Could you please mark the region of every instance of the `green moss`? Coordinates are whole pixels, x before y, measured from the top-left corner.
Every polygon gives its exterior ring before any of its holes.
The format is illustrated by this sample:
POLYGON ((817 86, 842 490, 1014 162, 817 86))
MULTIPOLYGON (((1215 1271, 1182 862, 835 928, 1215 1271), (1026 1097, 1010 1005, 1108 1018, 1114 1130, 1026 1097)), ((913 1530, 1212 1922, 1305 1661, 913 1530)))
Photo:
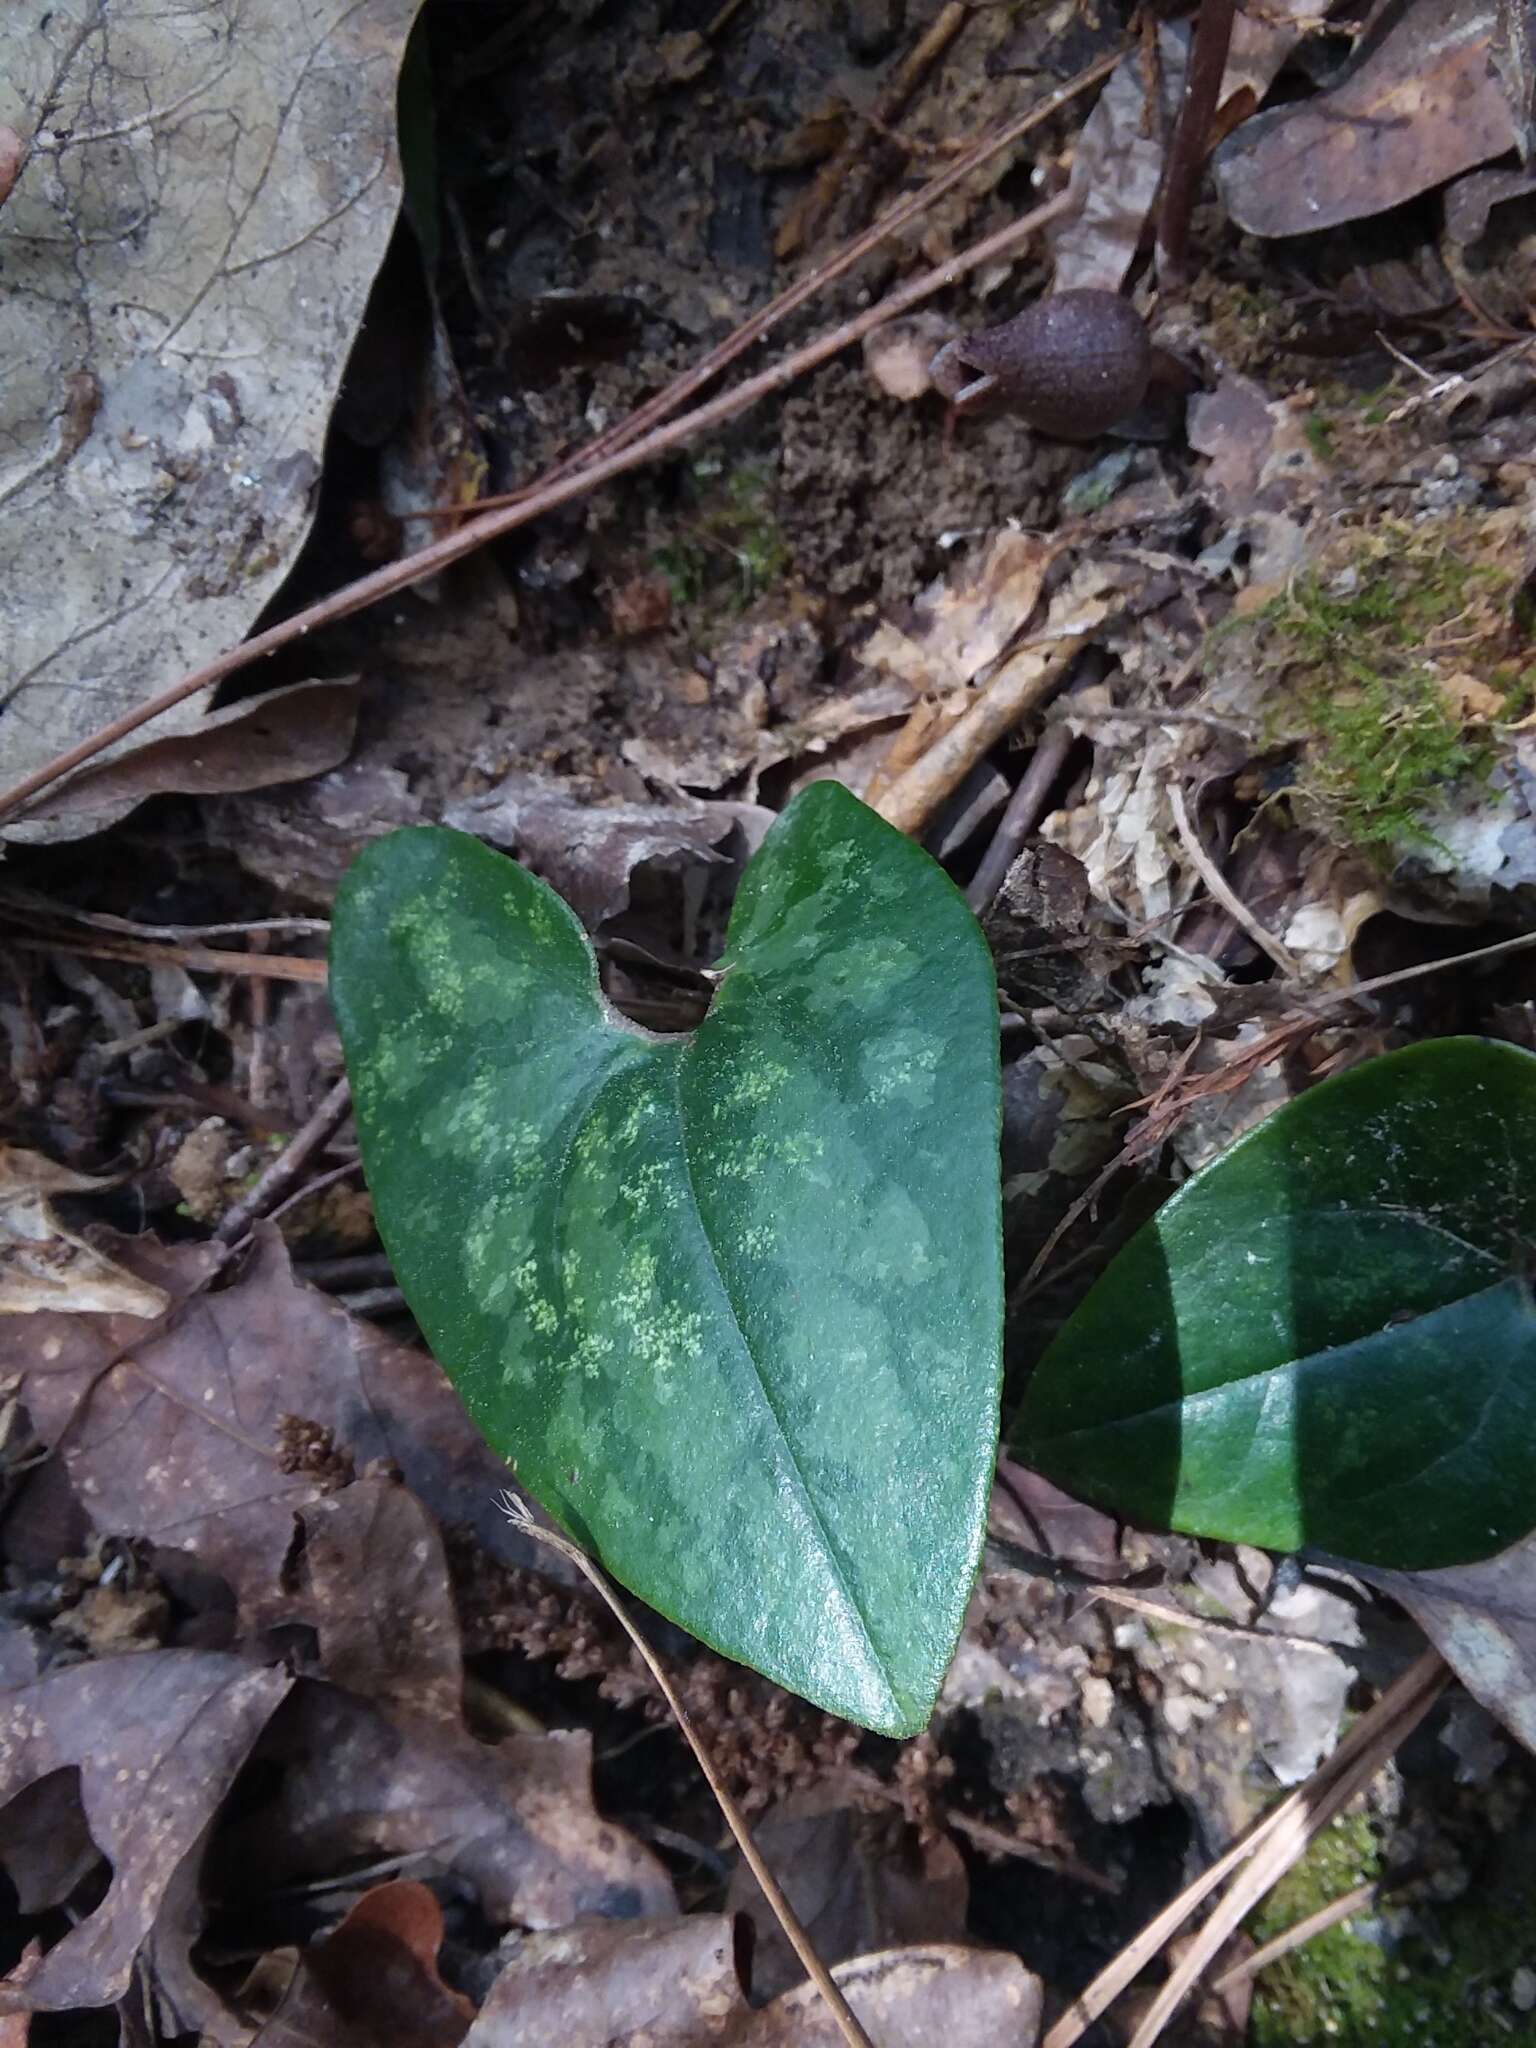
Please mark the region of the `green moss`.
POLYGON ((674 604, 680 609, 715 603, 743 610, 782 577, 788 564, 788 549, 774 509, 772 472, 767 464, 747 461, 726 472, 706 457, 692 464, 688 472, 688 510, 681 516, 675 535, 653 553, 653 562, 667 580, 674 604))
MULTIPOLYGON (((1536 1873, 1506 1865, 1449 1903, 1421 1900, 1408 1909, 1389 1906, 1386 1918, 1402 1927, 1396 1937, 1372 1938, 1383 1924, 1369 1914, 1328 1930, 1273 1964, 1256 1979, 1249 2048, 1303 2048, 1312 2041, 1340 2048, 1480 2048, 1489 2042, 1536 2043, 1536 2015, 1521 2015, 1508 1995, 1515 1971, 1536 1959, 1536 1873)), ((1284 1878, 1248 1926, 1255 1940, 1266 1941, 1343 1893, 1380 1875, 1381 1853, 1375 1827, 1367 1815, 1353 1812, 1323 1831, 1305 1858, 1284 1878)))
POLYGON ((1325 574, 1304 576, 1259 615, 1266 664, 1283 670, 1286 686, 1270 738, 1304 736, 1295 789, 1334 837, 1381 857, 1396 857, 1416 844, 1434 843, 1424 817, 1452 784, 1465 777, 1485 779, 1499 755, 1491 730, 1462 717, 1450 678, 1465 670, 1503 695, 1503 716, 1514 716, 1531 695, 1531 672, 1512 662, 1493 663, 1490 651, 1505 628, 1511 580, 1504 570, 1457 546, 1455 532, 1438 532, 1428 541, 1408 530, 1402 537, 1375 536, 1374 551, 1325 574))
POLYGON ((1310 448, 1318 460, 1326 464, 1332 461, 1334 454, 1335 429, 1332 423, 1315 409, 1307 415, 1304 425, 1304 432, 1310 448))

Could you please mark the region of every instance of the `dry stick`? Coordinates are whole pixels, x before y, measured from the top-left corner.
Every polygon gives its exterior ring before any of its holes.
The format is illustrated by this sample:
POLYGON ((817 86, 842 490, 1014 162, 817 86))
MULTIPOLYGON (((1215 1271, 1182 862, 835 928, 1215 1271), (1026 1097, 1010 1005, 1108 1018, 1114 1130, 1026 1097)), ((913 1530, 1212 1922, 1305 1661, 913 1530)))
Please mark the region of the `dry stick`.
POLYGON ((309 1162, 334 1134, 350 1108, 351 1096, 345 1077, 334 1084, 310 1118, 267 1169, 222 1218, 214 1234, 219 1242, 230 1246, 246 1234, 254 1220, 288 1193, 309 1162))
POLYGON ((1055 686, 1106 615, 1107 608, 1094 599, 1081 618, 1058 631, 1032 636, 1016 653, 1005 658, 1001 670, 979 698, 936 744, 875 799, 873 808, 900 831, 910 834, 920 830, 941 802, 956 789, 974 764, 1055 686))
POLYGON ((1158 228, 1159 270, 1162 281, 1171 286, 1181 286, 1187 274, 1190 221, 1199 180, 1203 171, 1233 31, 1237 0, 1202 0, 1187 74, 1184 100, 1166 163, 1158 228))
POLYGON ((1421 1686, 1383 1722, 1373 1743, 1345 1770, 1336 1774, 1325 1790, 1275 1828, 1237 1877, 1164 1985, 1133 2037, 1129 2048, 1154 2048, 1177 2009, 1238 1925, 1300 1857, 1314 1837, 1360 1793, 1431 1708, 1452 1674, 1433 1650, 1420 1663, 1431 1662, 1421 1686))
POLYGON ((1185 854, 1213 898, 1290 981, 1300 980, 1300 964, 1284 945, 1267 930, 1236 894, 1200 840, 1189 817, 1182 789, 1176 781, 1169 786, 1169 802, 1177 833, 1185 854))
POLYGON ((1422 1699, 1426 1710, 1445 1682, 1446 1667, 1436 1651, 1426 1650, 1386 1691, 1376 1705, 1355 1724, 1316 1773, 1256 1823, 1249 1833, 1149 1922, 1061 2016, 1044 2039, 1041 2048, 1073 2048, 1090 2026, 1138 1975, 1203 1900, 1281 1828, 1306 1809, 1320 1786, 1332 1783, 1368 1754, 1374 1760, 1376 1740, 1382 1731, 1391 1728, 1422 1699))
POLYGON ((1381 1885, 1372 1881, 1357 1886, 1294 1924, 1219 1976, 1210 1987, 1212 1995, 1219 1997, 1249 1981, 1270 1965, 1317 1936, 1374 1904, 1381 1893, 1381 1885))
POLYGON ((0 794, 0 819, 11 814, 35 794, 171 708, 257 660, 446 568, 491 540, 652 461, 775 392, 977 267, 998 259, 1073 207, 1065 192, 892 293, 863 314, 827 332, 754 377, 623 450, 502 510, 484 515, 400 561, 377 570, 189 673, 157 696, 108 724, 0 794))
MULTIPOLYGON (((1014 121, 965 150, 954 164, 895 205, 833 257, 811 269, 672 382, 622 420, 553 467, 536 483, 477 503, 478 513, 527 501, 535 492, 629 444, 676 409, 788 316, 850 270, 903 227, 929 209, 992 156, 1012 145, 1110 72, 1122 55, 1118 50, 1086 68, 1014 121)), ((441 507, 444 516, 462 517, 466 507, 441 507)))
MULTIPOLYGON (((863 126, 882 134, 890 132, 928 71, 967 22, 969 9, 958 0, 949 0, 903 62, 863 126)), ((860 164, 859 152, 853 143, 846 140, 823 166, 781 226, 775 240, 775 253, 786 256, 816 234, 841 194, 846 193, 851 178, 862 169, 866 185, 869 181, 868 160, 860 164)))
POLYGON ((325 960, 302 956, 270 955, 196 946, 74 941, 27 935, 10 937, 9 942, 21 950, 115 960, 142 966, 161 964, 181 966, 189 971, 245 975, 249 977, 321 984, 328 978, 325 960))
POLYGON ((535 1522, 525 1501, 508 1490, 500 1501, 509 1519, 519 1530, 565 1556, 588 1580, 625 1630, 662 1694, 694 1754, 744 1858, 796 1954, 828 2006, 849 2048, 875 2048, 799 1921, 789 1901, 753 1841, 743 1814, 720 1776, 666 1672, 603 1573, 579 1547, 560 1534, 535 1522))
POLYGON ((1070 752, 1075 736, 1066 724, 1047 727, 1009 801, 993 837, 965 894, 972 911, 979 915, 991 904, 1023 842, 1039 821, 1050 792, 1070 752))

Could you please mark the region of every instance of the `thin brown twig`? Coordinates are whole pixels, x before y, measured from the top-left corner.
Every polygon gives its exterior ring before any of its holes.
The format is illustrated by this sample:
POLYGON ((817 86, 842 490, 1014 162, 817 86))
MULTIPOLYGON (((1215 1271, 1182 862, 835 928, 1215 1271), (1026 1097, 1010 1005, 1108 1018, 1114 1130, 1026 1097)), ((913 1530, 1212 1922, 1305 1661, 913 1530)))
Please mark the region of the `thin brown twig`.
POLYGON ((286 1196, 310 1162, 336 1132, 351 1106, 349 1082, 344 1078, 334 1083, 312 1115, 250 1188, 224 1215, 213 1234, 219 1242, 231 1246, 247 1234, 253 1222, 286 1196))
POLYGON ((90 942, 19 934, 8 941, 20 950, 113 960, 141 966, 175 965, 191 971, 240 975, 263 979, 322 984, 328 979, 325 959, 209 948, 195 945, 113 943, 108 940, 90 942))
POLYGON ((875 2048, 800 1922, 781 1886, 757 1849, 745 1819, 693 1725, 668 1674, 605 1575, 579 1547, 564 1536, 536 1522, 525 1500, 509 1490, 501 1498, 508 1519, 521 1531, 567 1558, 587 1579, 621 1625, 657 1685, 693 1753, 746 1862, 795 1953, 821 1995, 849 2048, 875 2048))
POLYGON ((970 272, 1010 252, 1076 203, 1064 192, 891 293, 868 311, 831 329, 753 377, 614 454, 497 511, 486 513, 403 559, 370 573, 183 676, 177 683, 89 735, 0 794, 0 819, 12 815, 41 791, 172 708, 254 662, 447 568, 492 540, 645 465, 752 406, 970 272))
MULTIPOLYGON (((1107 75, 1121 58, 1118 50, 1093 63, 1017 118, 964 150, 951 166, 892 207, 835 255, 814 266, 634 412, 555 465, 534 484, 479 501, 473 509, 479 513, 524 502, 549 483, 587 467, 631 443, 671 414, 786 318, 851 269, 912 220, 931 208, 992 156, 1010 146, 1107 75)), ((464 506, 443 506, 442 515, 464 517, 464 506)))
POLYGON ((1322 1933, 1370 1907, 1377 1901, 1382 1888, 1376 1881, 1370 1881, 1356 1886, 1291 1926, 1223 1973, 1210 1986, 1212 1995, 1219 1997, 1249 1981, 1270 1965, 1322 1933))

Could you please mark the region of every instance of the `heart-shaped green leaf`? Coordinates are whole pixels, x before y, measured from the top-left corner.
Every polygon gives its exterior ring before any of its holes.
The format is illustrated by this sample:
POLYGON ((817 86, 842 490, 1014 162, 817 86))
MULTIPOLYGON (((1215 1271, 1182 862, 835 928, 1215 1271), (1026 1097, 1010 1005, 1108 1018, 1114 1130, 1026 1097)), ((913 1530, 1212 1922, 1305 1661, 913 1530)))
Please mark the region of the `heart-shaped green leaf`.
POLYGON ((1051 1345, 1033 1377, 1011 1436, 1018 1455, 1087 1500, 1154 1524, 1288 1551, 1304 1545, 1376 1565, 1419 1570, 1485 1558, 1536 1526, 1536 1311, 1521 1264, 1536 1227, 1536 1057, 1507 1044, 1463 1038, 1433 1041, 1373 1061, 1318 1086, 1274 1115, 1190 1181, 1119 1254, 1051 1345))
POLYGON ((627 1024, 606 1005, 582 928, 545 885, 471 837, 429 827, 378 840, 351 868, 335 905, 331 983, 379 1225, 407 1300, 478 1425, 534 1494, 625 1586, 714 1646, 840 1714, 895 1735, 924 1725, 955 1642, 980 1549, 996 1441, 1002 1294, 997 1144, 1000 1117, 995 980, 976 922, 939 867, 838 785, 818 782, 790 804, 743 876, 711 1012, 691 1037, 661 1039, 627 1024))

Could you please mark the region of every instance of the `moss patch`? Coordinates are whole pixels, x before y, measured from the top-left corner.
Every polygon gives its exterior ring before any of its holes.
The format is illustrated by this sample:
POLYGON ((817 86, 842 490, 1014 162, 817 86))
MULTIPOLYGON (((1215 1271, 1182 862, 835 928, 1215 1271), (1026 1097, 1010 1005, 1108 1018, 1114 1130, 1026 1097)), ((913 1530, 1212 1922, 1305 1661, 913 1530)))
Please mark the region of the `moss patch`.
MULTIPOLYGON (((1536 2014, 1521 2013, 1513 1995, 1517 1973, 1536 1967, 1536 1859, 1510 1838, 1495 1870, 1488 1870, 1453 1902, 1420 1901, 1407 1908, 1393 1907, 1329 1930, 1271 1966, 1257 1978, 1249 2048, 1301 2048, 1312 2041, 1343 2048, 1479 2048, 1490 2042, 1536 2043, 1536 2014)), ((1249 1923, 1249 1932, 1261 1943, 1382 1870, 1379 1836, 1369 1815, 1351 1812, 1324 1832, 1249 1923)))
POLYGON ((727 470, 707 457, 696 460, 688 470, 687 506, 678 519, 674 533, 652 556, 680 610, 713 604, 740 611, 784 576, 789 552, 775 511, 773 477, 767 464, 747 461, 727 470))
POLYGON ((1266 736, 1272 745, 1299 745, 1292 788, 1299 807, 1334 837, 1385 862, 1435 840, 1428 818, 1458 781, 1484 781, 1499 757, 1498 724, 1522 716, 1536 694, 1536 671, 1514 614, 1525 565, 1503 520, 1459 513, 1426 523, 1393 522, 1342 536, 1320 561, 1252 619, 1258 672, 1263 676, 1266 736))

